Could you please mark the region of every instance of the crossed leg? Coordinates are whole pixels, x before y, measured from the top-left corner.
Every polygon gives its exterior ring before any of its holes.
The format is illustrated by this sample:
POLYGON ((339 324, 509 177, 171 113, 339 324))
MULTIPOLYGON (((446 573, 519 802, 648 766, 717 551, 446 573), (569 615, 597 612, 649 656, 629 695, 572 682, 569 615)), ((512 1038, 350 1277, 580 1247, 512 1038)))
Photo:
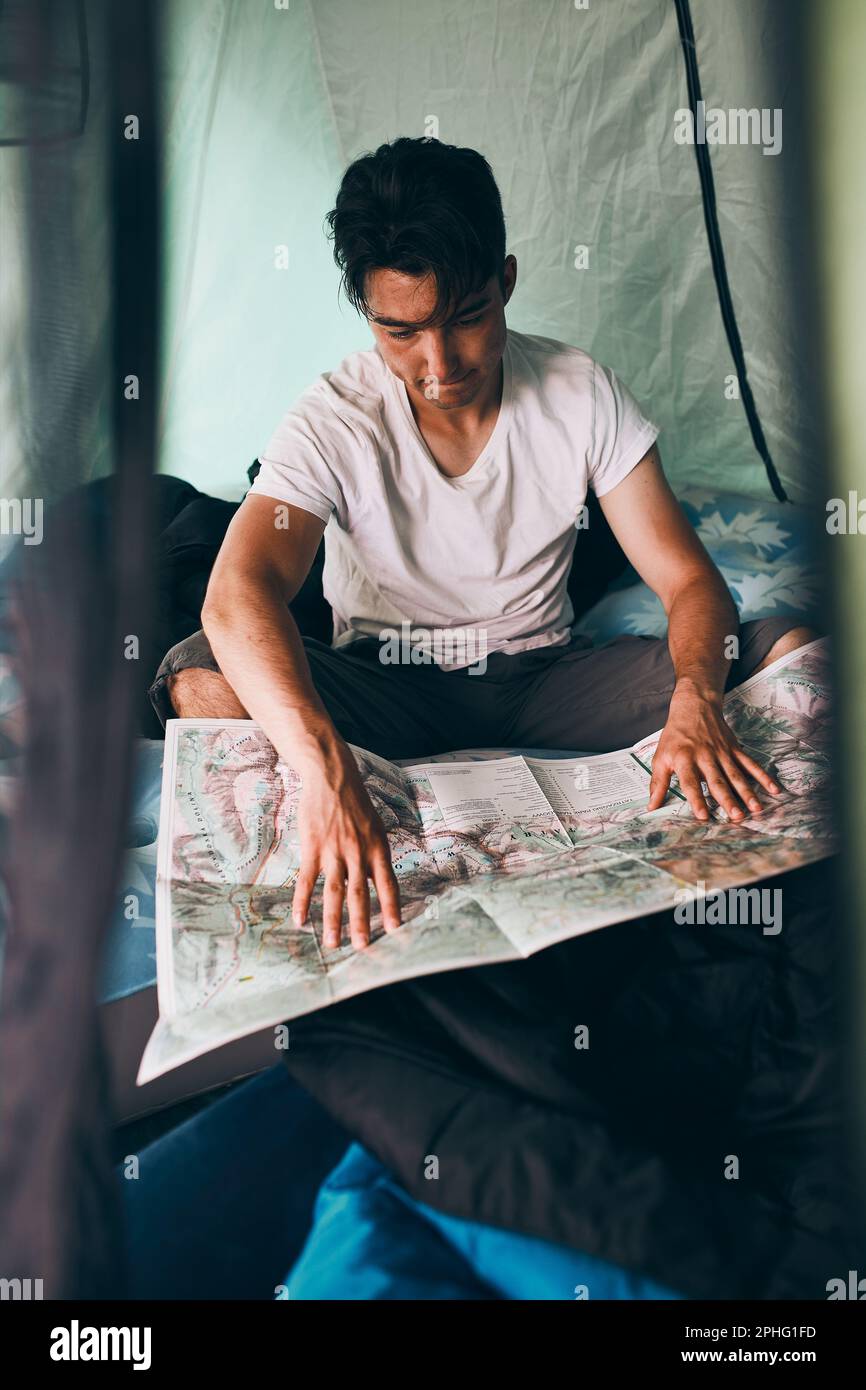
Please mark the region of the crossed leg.
MULTIPOLYGON (((379 643, 358 643, 358 654, 337 649, 304 635, 303 643, 315 689, 338 731, 347 742, 389 758, 427 755, 454 747, 453 739, 460 736, 467 745, 478 731, 484 710, 475 718, 477 699, 473 681, 452 683, 447 673, 425 666, 386 666, 378 659, 379 643)), ((150 701, 163 726, 169 718, 251 719, 245 705, 219 669, 204 632, 199 630, 167 652, 149 690, 150 701)))
POLYGON ((765 657, 755 666, 755 673, 763 669, 777 660, 804 645, 818 639, 822 634, 807 626, 797 626, 792 628, 777 639, 765 657))
POLYGON ((220 673, 200 668, 188 668, 168 677, 166 684, 172 706, 176 714, 182 718, 235 718, 246 719, 250 717, 226 679, 220 673))

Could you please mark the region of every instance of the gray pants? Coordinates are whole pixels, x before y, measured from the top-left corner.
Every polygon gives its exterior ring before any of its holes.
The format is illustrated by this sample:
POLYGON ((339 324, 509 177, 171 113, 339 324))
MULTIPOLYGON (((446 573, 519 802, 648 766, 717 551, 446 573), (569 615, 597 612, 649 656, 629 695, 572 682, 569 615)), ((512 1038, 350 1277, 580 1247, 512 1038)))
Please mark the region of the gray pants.
MULTIPOLYGON (((674 685, 674 673, 666 639, 624 635, 595 648, 586 637, 574 636, 569 644, 509 655, 498 651, 488 655, 484 672, 445 671, 434 664, 382 664, 378 639, 362 638, 339 650, 307 636, 302 640, 314 685, 337 730, 345 740, 390 759, 426 757, 460 748, 505 747, 604 752, 628 746, 664 726, 674 685)), ((200 630, 167 652, 148 694, 162 723, 174 715, 166 685, 167 677, 188 668, 219 670, 205 633, 200 630)), ((778 617, 743 623, 740 629, 740 657, 730 667, 727 690, 747 679, 780 636, 799 623, 792 617, 778 617)))

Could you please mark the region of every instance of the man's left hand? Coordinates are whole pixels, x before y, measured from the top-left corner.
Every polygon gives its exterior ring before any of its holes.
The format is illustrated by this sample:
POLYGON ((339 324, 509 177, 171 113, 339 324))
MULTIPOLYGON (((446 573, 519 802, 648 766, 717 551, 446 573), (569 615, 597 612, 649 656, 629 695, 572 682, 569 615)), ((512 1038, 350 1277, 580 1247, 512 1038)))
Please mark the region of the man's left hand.
POLYGON ((677 776, 681 790, 698 820, 708 820, 709 812, 701 787, 702 780, 731 820, 739 820, 749 813, 760 813, 762 807, 751 779, 776 796, 782 789, 740 746, 724 719, 721 705, 687 687, 677 686, 671 700, 668 718, 653 759, 648 810, 658 809, 665 801, 673 773, 677 776))

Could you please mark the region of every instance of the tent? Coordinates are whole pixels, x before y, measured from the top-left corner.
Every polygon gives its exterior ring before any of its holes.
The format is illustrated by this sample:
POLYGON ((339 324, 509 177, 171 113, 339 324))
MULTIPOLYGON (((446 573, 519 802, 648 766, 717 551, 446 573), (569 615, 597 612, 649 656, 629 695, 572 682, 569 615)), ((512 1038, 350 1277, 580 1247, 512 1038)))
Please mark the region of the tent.
MULTIPOLYGON (((5 623, 30 713, 21 791, 5 835, 7 938, 0 999, 0 1202, 8 1267, 39 1269, 55 1290, 98 1295, 117 1286, 120 1242, 108 1175, 108 1124, 92 986, 122 847, 137 688, 136 645, 147 643, 153 539, 149 479, 156 469, 231 501, 281 413, 312 378, 370 340, 364 324, 341 302, 323 221, 346 163, 398 134, 424 135, 483 150, 498 180, 519 275, 509 325, 577 344, 615 369, 662 426, 661 455, 675 490, 706 486, 802 508, 822 540, 825 499, 858 487, 863 467, 856 427, 863 317, 862 174, 847 163, 843 113, 863 103, 854 38, 864 39, 862 6, 834 0, 819 7, 759 0, 573 0, 381 1, 361 6, 342 0, 165 0, 162 5, 115 6, 104 0, 8 0, 0 12, 0 40, 7 58, 0 81, 0 425, 4 498, 61 499, 91 479, 114 479, 113 524, 100 529, 81 513, 28 554, 5 623)), ((853 632, 862 560, 853 540, 826 552, 838 612, 853 632)), ((844 738, 862 755, 866 740, 853 692, 866 671, 859 634, 840 658, 844 738)), ((862 789, 852 773, 845 787, 849 834, 864 823, 862 789)), ((853 977, 864 978, 856 912, 846 910, 853 977)), ((862 859, 853 858, 846 903, 863 903, 862 859)))
MULTIPOLYGON (((500 185, 519 281, 509 320, 513 327, 573 342, 615 368, 662 425, 665 467, 674 483, 705 482, 759 497, 778 474, 777 492, 804 501, 815 478, 816 431, 802 383, 809 364, 789 287, 799 211, 783 176, 803 154, 803 127, 792 88, 790 11, 765 0, 736 0, 722 8, 707 1, 533 5, 521 0, 428 6, 381 0, 372 11, 337 0, 250 6, 231 0, 198 4, 175 0, 165 6, 157 78, 161 113, 164 282, 157 405, 159 466, 221 496, 239 497, 244 481, 240 463, 256 456, 276 418, 315 375, 371 340, 358 315, 340 303, 323 221, 345 165, 396 133, 431 136, 484 151, 500 185), (702 122, 684 119, 692 98, 705 109, 702 122), (252 322, 255 333, 225 330, 252 322)), ((75 10, 81 15, 90 72, 86 120, 76 151, 75 215, 82 274, 93 286, 86 340, 98 352, 107 322, 104 186, 84 178, 104 139, 107 91, 99 31, 86 5, 70 7, 57 35, 70 58, 76 53, 75 10)), ((98 397, 81 409, 80 429, 91 477, 109 470, 105 399, 98 397)), ((6 197, 7 244, 21 245, 23 202, 6 197)), ((11 294, 21 282, 13 261, 6 269, 11 294)))
POLYGON ((397 133, 433 136, 484 151, 502 190, 510 250, 518 257, 519 284, 509 321, 516 328, 576 343, 615 368, 659 417, 668 474, 675 482, 704 481, 710 468, 719 485, 758 496, 769 486, 756 430, 789 496, 807 497, 817 443, 801 380, 804 364, 788 288, 795 208, 787 204, 783 176, 800 136, 784 66, 791 31, 782 7, 744 0, 722 7, 700 0, 689 7, 657 0, 620 5, 529 5, 522 0, 428 6, 387 0, 370 9, 333 0, 253 7, 223 3, 169 6, 165 55, 166 243, 170 250, 162 348, 166 366, 160 398, 160 465, 220 493, 238 487, 237 460, 254 456, 270 423, 315 375, 370 339, 352 311, 341 312, 322 222, 342 171, 353 158, 397 133), (708 110, 776 112, 776 144, 676 143, 674 113, 689 106, 689 77, 699 68, 700 98, 708 110), (710 157, 720 264, 713 264, 696 153, 710 157), (726 330, 717 275, 721 275, 746 358, 741 380, 726 330), (257 324, 242 341, 225 332, 225 322, 257 324))

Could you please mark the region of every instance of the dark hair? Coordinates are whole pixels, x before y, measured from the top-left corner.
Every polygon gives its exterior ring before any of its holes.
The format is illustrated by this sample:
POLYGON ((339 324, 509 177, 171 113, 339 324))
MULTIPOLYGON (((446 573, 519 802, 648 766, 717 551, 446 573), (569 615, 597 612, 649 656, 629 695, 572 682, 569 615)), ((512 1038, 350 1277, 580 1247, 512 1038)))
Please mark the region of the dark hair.
POLYGON ((435 139, 402 137, 358 158, 345 171, 334 206, 327 217, 334 243, 334 258, 342 273, 342 286, 350 302, 365 316, 370 312, 364 289, 368 272, 385 267, 413 275, 434 274, 438 295, 431 315, 419 326, 427 326, 442 319, 468 295, 496 275, 504 291, 505 227, 500 194, 487 159, 473 149, 444 144, 435 139))

